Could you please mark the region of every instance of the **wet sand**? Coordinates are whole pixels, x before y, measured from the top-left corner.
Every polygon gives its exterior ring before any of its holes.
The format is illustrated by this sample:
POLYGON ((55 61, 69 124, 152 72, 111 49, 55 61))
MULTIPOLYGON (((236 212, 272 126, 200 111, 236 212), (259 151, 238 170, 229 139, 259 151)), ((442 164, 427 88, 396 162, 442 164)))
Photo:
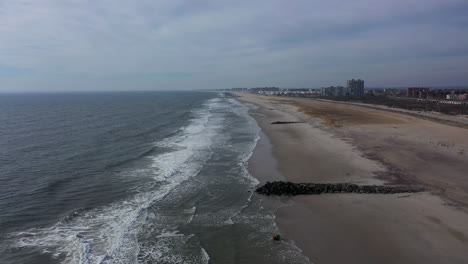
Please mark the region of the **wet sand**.
POLYGON ((426 187, 427 192, 415 194, 376 195, 342 194, 324 194, 317 196, 300 196, 283 199, 284 205, 277 212, 277 223, 284 237, 293 240, 314 263, 468 263, 468 130, 417 118, 403 114, 357 106, 299 98, 280 98, 239 93, 241 101, 258 106, 250 111, 271 143, 271 150, 263 148, 263 153, 270 150, 273 158, 261 158, 262 151, 256 151, 254 162, 250 163, 252 173, 262 181, 277 180, 279 176, 271 171, 275 169, 287 180, 295 182, 347 182, 365 184, 411 184, 426 187), (299 121, 304 123, 278 125, 269 124, 275 121, 299 121))

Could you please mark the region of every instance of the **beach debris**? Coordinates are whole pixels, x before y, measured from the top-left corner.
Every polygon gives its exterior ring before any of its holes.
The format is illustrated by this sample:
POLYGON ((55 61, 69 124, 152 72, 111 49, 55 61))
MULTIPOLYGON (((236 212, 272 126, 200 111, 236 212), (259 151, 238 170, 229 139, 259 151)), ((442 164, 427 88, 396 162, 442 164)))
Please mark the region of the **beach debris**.
POLYGON ((294 121, 277 121, 270 123, 273 124, 289 124, 298 123, 302 123, 304 122, 294 121))
POLYGON ((265 195, 286 195, 288 196, 310 194, 333 193, 350 193, 373 194, 385 194, 408 193, 422 192, 424 189, 420 187, 410 186, 400 186, 378 185, 360 185, 348 183, 322 183, 318 184, 314 183, 296 183, 280 181, 268 182, 262 186, 258 187, 255 192, 265 195))
POLYGON ((272 240, 278 241, 282 240, 281 239, 280 235, 276 235, 272 237, 272 240))

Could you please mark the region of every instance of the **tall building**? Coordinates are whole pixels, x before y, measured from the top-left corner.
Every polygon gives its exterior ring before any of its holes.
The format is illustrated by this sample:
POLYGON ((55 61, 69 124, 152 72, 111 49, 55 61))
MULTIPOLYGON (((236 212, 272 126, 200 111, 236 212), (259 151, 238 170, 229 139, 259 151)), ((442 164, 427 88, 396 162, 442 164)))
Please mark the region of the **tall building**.
POLYGON ((420 98, 427 98, 430 90, 429 88, 413 87, 409 87, 411 88, 407 88, 407 97, 420 98))
POLYGON ((357 80, 353 79, 352 80, 348 80, 347 83, 346 95, 351 96, 363 96, 364 94, 364 81, 360 79, 357 80))
POLYGON ((331 87, 322 88, 322 95, 325 96, 343 96, 344 94, 344 87, 340 86, 329 86, 331 87))

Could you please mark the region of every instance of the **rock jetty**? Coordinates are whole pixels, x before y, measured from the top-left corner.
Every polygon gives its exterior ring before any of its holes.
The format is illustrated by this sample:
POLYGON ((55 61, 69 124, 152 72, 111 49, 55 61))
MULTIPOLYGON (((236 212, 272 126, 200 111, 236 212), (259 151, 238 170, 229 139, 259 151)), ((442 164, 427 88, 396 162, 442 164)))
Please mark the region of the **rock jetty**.
POLYGON ((265 195, 285 195, 289 196, 310 194, 333 193, 350 193, 373 194, 384 194, 407 193, 411 193, 424 191, 423 188, 410 186, 395 186, 373 185, 361 185, 346 183, 333 183, 335 184, 327 183, 323 184, 309 183, 295 183, 289 182, 278 181, 274 182, 268 182, 262 186, 258 187, 256 190, 257 193, 265 195))
POLYGON ((290 124, 297 123, 301 123, 303 122, 293 121, 277 121, 270 123, 273 124, 290 124))

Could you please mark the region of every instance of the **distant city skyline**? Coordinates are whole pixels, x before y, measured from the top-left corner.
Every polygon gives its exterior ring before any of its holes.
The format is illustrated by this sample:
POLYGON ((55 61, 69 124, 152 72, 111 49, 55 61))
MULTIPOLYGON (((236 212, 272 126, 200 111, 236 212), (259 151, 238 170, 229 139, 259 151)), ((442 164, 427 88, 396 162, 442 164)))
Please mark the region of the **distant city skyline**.
POLYGON ((1 1, 0 9, 0 91, 89 91, 214 89, 236 87, 258 87, 265 86, 317 88, 335 85, 346 85, 346 79, 364 79, 366 87, 425 87, 468 86, 468 0, 424 0, 346 1, 342 0, 320 1, 303 0, 293 1, 266 0, 254 1, 191 1, 185 0, 163 1, 121 1, 117 0, 85 1, 25 0, 21 1, 1 1))

